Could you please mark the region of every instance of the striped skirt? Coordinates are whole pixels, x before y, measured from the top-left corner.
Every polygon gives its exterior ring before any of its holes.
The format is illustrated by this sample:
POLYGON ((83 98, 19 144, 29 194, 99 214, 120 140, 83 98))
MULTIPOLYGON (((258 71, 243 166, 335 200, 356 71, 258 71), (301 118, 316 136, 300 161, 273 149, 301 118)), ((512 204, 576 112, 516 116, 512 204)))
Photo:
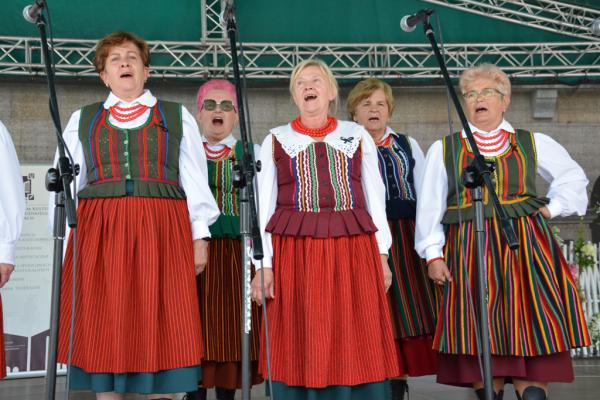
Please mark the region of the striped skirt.
MULTIPOLYGON (((203 354, 203 344, 197 294, 190 222, 186 201, 160 198, 125 197, 113 198, 81 199, 78 208, 76 309, 75 315, 72 364, 88 373, 151 373, 199 365, 203 354)), ((63 267, 58 362, 67 363, 71 317, 73 245, 70 239, 63 267)))
POLYGON ((4 378, 7 374, 6 359, 4 344, 3 316, 2 305, 2 300, 0 295, 0 379, 4 378))
POLYGON ((427 267, 412 246, 414 242, 415 221, 411 219, 388 220, 393 239, 389 262, 393 275, 393 285, 388 294, 398 357, 410 376, 419 376, 432 374, 436 373, 436 354, 432 348, 433 336, 435 328, 436 302, 441 293, 427 276, 427 267))
MULTIPOLYGON (((205 357, 202 362, 203 375, 202 386, 207 388, 216 386, 222 388, 234 389, 241 387, 241 320, 242 316, 241 259, 240 238, 213 238, 209 242, 209 256, 207 265, 203 273, 198 276, 198 286, 203 328, 205 343, 205 357)), ((252 308, 251 344, 252 376, 253 384, 261 383, 257 370, 259 339, 259 309, 254 302, 252 308)))
MULTIPOLYGON (((272 379, 288 386, 319 388, 334 386, 350 386, 383 381, 401 374, 395 354, 391 322, 383 280, 381 261, 374 235, 370 233, 326 239, 272 235, 275 297, 267 303, 271 352, 272 379)), ((261 337, 260 373, 267 376, 264 326, 261 337)))
MULTIPOLYGON (((573 348, 589 345, 590 340, 576 286, 565 259, 544 218, 540 214, 511 220, 521 245, 517 251, 511 252, 504 242, 496 219, 487 219, 485 227, 485 241, 489 302, 488 306, 491 348, 492 355, 526 357, 549 355, 568 351, 573 348)), ((466 222, 461 225, 450 225, 447 230, 447 241, 445 249, 445 258, 453 276, 453 281, 444 287, 443 298, 437 325, 434 346, 443 354, 473 355, 477 353, 473 311, 477 306, 472 299, 476 298, 476 256, 474 227, 472 222, 466 222), (473 292, 472 298, 468 290, 467 280, 473 292)))

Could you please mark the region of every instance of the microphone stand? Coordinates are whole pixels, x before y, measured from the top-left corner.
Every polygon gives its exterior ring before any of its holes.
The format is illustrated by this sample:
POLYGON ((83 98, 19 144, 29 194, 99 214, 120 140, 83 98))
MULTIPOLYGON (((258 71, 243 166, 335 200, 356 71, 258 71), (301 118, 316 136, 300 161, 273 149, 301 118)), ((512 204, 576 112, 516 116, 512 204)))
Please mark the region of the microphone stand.
MULTIPOLYGON (((55 396, 56 380, 58 333, 59 321, 63 247, 65 232, 65 213, 70 228, 77 228, 75 203, 71 191, 70 184, 78 170, 78 166, 73 166, 70 160, 66 155, 62 132, 54 81, 54 76, 46 33, 46 21, 41 11, 37 17, 36 24, 40 34, 42 50, 49 93, 49 108, 58 141, 58 151, 59 155, 57 168, 51 168, 46 175, 46 187, 48 191, 55 192, 55 208, 53 228, 54 245, 50 324, 50 333, 47 364, 45 396, 46 400, 54 400, 55 396)), ((41 6, 45 6, 45 1, 35 2, 41 6)))
POLYGON ((497 217, 500 221, 504 237, 510 249, 516 250, 519 246, 514 230, 506 213, 501 206, 490 177, 494 167, 493 163, 487 161, 480 153, 457 95, 452 83, 442 55, 441 54, 436 41, 434 31, 429 21, 429 14, 424 18, 423 25, 424 32, 429 40, 444 78, 445 84, 452 100, 473 153, 474 158, 470 165, 465 169, 462 175, 463 184, 470 189, 472 194, 475 226, 478 281, 479 328, 477 327, 481 340, 480 354, 483 360, 483 381, 486 400, 494 400, 492 367, 491 362, 491 349, 489 333, 487 271, 485 260, 485 235, 484 224, 485 220, 483 200, 483 186, 486 187, 497 217))
POLYGON ((240 135, 243 147, 243 156, 241 161, 234 166, 233 183, 238 189, 240 205, 240 221, 242 276, 242 344, 241 348, 242 394, 242 399, 247 400, 251 399, 250 348, 251 320, 251 309, 252 305, 250 297, 251 275, 251 265, 252 252, 254 252, 254 258, 258 260, 263 259, 263 251, 256 208, 254 185, 254 177, 260 166, 255 162, 254 153, 247 130, 246 113, 244 106, 244 96, 239 67, 237 43, 237 26, 233 4, 228 3, 225 10, 224 15, 229 42, 238 104, 240 127, 240 135))

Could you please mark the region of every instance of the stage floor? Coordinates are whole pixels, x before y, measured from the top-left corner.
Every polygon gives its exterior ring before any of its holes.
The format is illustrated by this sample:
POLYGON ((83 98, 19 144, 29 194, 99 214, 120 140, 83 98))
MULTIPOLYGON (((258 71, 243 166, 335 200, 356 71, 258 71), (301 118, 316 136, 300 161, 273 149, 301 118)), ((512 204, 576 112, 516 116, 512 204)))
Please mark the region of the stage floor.
MULTIPOLYGON (((554 400, 558 399, 581 400, 597 400, 600 392, 600 359, 575 359, 574 364, 576 379, 572 384, 554 384, 550 386, 549 398, 554 400)), ((433 377, 409 379, 410 393, 410 400, 472 400, 476 399, 471 390, 436 384, 433 377)), ((0 380, 0 400, 43 400, 45 395, 44 378, 30 378, 26 379, 0 380)), ((74 392, 70 394, 69 400, 91 400, 95 398, 91 393, 74 392)), ((252 398, 258 400, 266 399, 263 384, 253 388, 252 398)), ((65 400, 64 378, 59 378, 56 400, 65 400)), ((504 400, 517 400, 511 385, 507 385, 504 400)), ((143 400, 145 396, 131 395, 126 395, 125 400, 143 400)), ((215 399, 214 392, 210 389, 208 399, 215 399)), ((241 398, 239 391, 236 398, 241 398)))

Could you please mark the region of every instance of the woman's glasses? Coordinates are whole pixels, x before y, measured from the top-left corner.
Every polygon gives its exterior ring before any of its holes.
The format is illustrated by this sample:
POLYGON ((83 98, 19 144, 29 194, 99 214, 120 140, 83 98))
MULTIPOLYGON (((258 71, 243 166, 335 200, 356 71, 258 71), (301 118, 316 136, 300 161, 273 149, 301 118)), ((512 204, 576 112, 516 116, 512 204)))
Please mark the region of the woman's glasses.
POLYGON ((478 92, 474 90, 463 93, 463 97, 466 101, 473 102, 477 100, 478 98, 487 99, 496 94, 504 95, 501 91, 495 88, 485 88, 478 92))
POLYGON ((214 111, 217 107, 218 106, 222 111, 227 112, 234 110, 235 110, 235 106, 234 106, 232 101, 228 100, 224 100, 219 103, 212 99, 205 99, 203 102, 202 109, 209 111, 214 111))

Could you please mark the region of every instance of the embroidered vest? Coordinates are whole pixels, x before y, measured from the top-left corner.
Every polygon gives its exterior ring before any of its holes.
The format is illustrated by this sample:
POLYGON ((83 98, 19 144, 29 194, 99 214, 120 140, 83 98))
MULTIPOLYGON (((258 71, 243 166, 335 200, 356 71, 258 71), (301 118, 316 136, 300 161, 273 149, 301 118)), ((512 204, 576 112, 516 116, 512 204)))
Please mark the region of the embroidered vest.
POLYGON ((386 211, 388 219, 395 220, 402 218, 415 218, 416 210, 416 193, 413 174, 415 163, 412 153, 411 145, 407 136, 402 134, 391 134, 384 144, 377 146, 380 172, 383 178, 386 189, 386 211))
POLYGON ((185 198, 185 193, 179 184, 179 152, 182 135, 181 106, 177 103, 158 101, 151 110, 149 118, 142 126, 132 129, 117 128, 108 121, 109 113, 100 102, 82 108, 79 129, 79 138, 83 146, 88 176, 88 185, 78 193, 78 197, 85 198, 134 196, 149 197, 174 198, 180 199, 185 198))
MULTIPOLYGON (((515 133, 511 135, 511 146, 502 154, 487 158, 496 162, 492 178, 493 183, 501 204, 511 219, 532 214, 547 203, 549 199, 537 196, 535 182, 537 171, 537 159, 534 138, 532 133, 524 130, 517 129, 515 133)), ((446 224, 458 223, 460 210, 462 220, 473 220, 473 215, 471 193, 470 189, 465 188, 460 180, 463 169, 467 167, 474 158, 466 140, 459 132, 448 136, 443 139, 443 151, 448 181, 447 209, 442 222, 446 224), (457 184, 456 179, 458 179, 459 194, 456 190, 457 184), (453 156, 453 147, 457 156, 453 156)), ((494 215, 494 211, 487 191, 484 187, 483 198, 485 217, 491 219, 494 215)))
POLYGON ((227 156, 217 160, 207 159, 208 168, 209 184, 212 193, 220 209, 221 213, 216 222, 209 227, 212 237, 238 237, 240 233, 239 206, 238 189, 233 186, 232 175, 234 165, 243 157, 243 147, 241 141, 237 141, 232 151, 227 156))
POLYGON ((278 193, 276 210, 265 229, 274 234, 298 236, 309 236, 323 238, 345 236, 374 232, 377 230, 366 208, 361 179, 361 169, 362 153, 359 147, 351 157, 324 142, 312 143, 294 157, 289 156, 275 136, 273 136, 273 157, 277 169, 278 193))

